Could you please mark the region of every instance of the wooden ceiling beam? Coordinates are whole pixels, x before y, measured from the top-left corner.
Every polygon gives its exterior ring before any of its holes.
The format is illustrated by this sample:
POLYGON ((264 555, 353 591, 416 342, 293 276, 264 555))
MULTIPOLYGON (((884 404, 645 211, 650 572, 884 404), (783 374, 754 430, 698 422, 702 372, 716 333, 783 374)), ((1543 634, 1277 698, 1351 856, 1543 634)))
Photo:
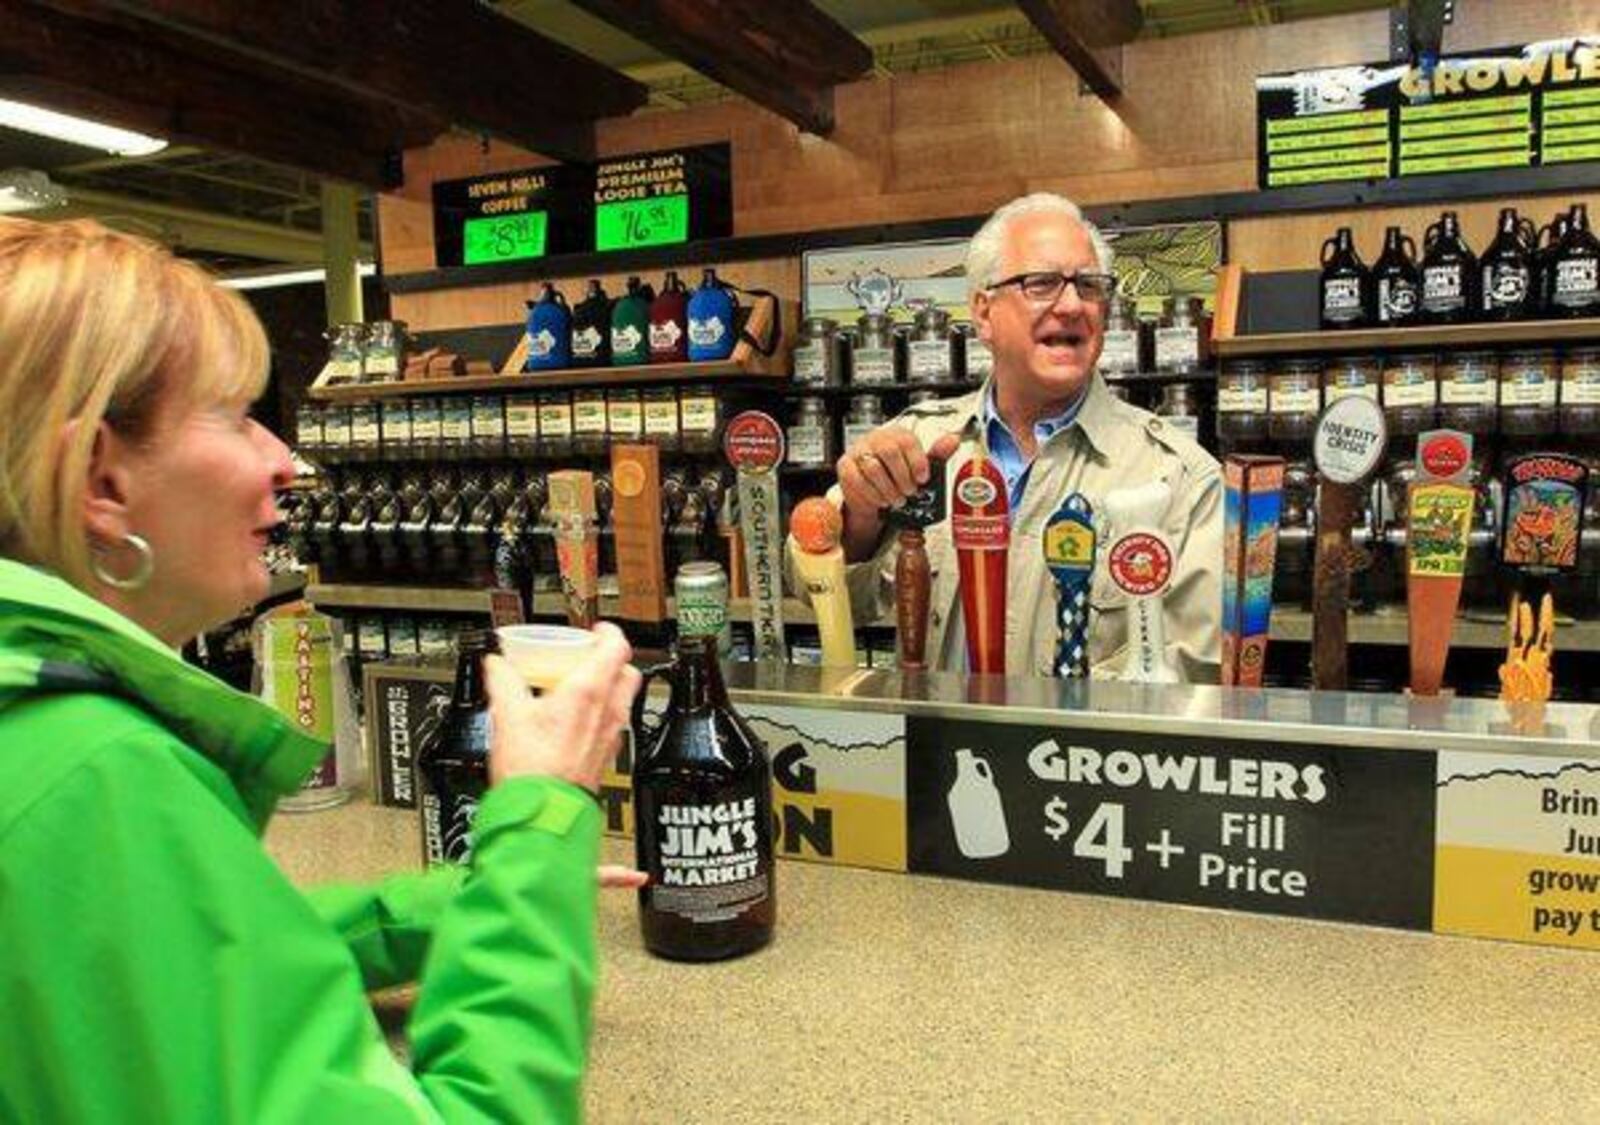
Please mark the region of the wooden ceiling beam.
POLYGON ((132 35, 99 19, 76 18, 56 5, 23 0, 0 0, 0 94, 159 136, 170 141, 245 154, 379 190, 398 186, 400 151, 430 140, 448 127, 448 122, 377 103, 364 103, 291 75, 270 76, 236 64, 223 52, 187 53, 149 36, 132 35))
POLYGON ((254 62, 266 73, 287 71, 363 99, 379 101, 497 137, 555 158, 581 160, 594 156, 594 119, 626 114, 646 103, 648 88, 471 0, 306 0, 300 3, 238 3, 225 0, 41 0, 69 10, 98 9, 139 26, 190 39, 207 49, 217 47, 254 62))
POLYGON ((826 135, 834 129, 833 85, 861 77, 873 67, 871 49, 808 0, 772 4, 767 0, 572 0, 578 6, 813 134, 826 135))
POLYGON ((1095 94, 1109 101, 1121 95, 1121 45, 1133 40, 1142 28, 1143 16, 1137 0, 1017 0, 1018 6, 1046 39, 1095 94))

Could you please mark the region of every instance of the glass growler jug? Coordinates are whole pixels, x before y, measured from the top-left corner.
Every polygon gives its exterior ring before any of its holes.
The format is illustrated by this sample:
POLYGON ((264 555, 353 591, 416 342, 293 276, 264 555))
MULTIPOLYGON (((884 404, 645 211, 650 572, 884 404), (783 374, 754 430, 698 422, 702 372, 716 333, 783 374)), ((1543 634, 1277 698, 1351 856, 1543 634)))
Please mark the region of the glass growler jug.
POLYGON ((1351 228, 1339 227, 1334 237, 1325 240, 1321 250, 1320 303, 1321 326, 1325 329, 1360 328, 1368 326, 1370 274, 1355 248, 1351 228))
POLYGON ((765 747, 731 705, 721 674, 716 636, 681 636, 673 660, 646 670, 646 683, 659 675, 670 680, 671 696, 662 719, 647 727, 644 721, 645 688, 635 697, 633 722, 637 751, 632 774, 637 866, 650 877, 639 893, 641 930, 647 950, 666 959, 703 961, 733 957, 759 949, 772 939, 776 908, 774 881, 770 767, 765 747))
POLYGON ((1538 236, 1530 221, 1520 218, 1514 207, 1500 210, 1496 236, 1482 256, 1478 308, 1482 318, 1492 320, 1512 320, 1529 315, 1535 306, 1533 286, 1532 254, 1538 236))
POLYGON ((1422 270, 1423 295, 1422 308, 1424 321, 1437 324, 1468 322, 1475 304, 1474 295, 1477 261, 1462 235, 1457 214, 1446 210, 1438 222, 1428 227, 1425 237, 1422 270))
POLYGON ((1421 312, 1421 276, 1416 261, 1415 243, 1396 226, 1386 228, 1384 248, 1373 268, 1377 324, 1383 327, 1395 327, 1416 324, 1421 312))

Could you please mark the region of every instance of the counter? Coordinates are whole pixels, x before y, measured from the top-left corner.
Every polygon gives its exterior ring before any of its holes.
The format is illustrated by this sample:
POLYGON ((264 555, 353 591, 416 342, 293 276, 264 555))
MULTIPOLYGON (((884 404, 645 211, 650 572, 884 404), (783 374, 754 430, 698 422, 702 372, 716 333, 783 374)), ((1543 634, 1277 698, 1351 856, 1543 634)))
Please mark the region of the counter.
MULTIPOLYGON (((780 924, 775 946, 751 958, 713 966, 683 966, 651 959, 639 944, 633 895, 605 893, 599 923, 604 958, 587 1099, 590 1122, 794 1122, 1155 1120, 1232 1121, 1585 1121, 1600 1115, 1600 1071, 1592 1065, 1600 1038, 1600 972, 1584 952, 785 861, 779 867, 780 924)), ((269 848, 295 881, 369 877, 417 862, 415 814, 358 803, 328 812, 277 816, 268 835, 269 848)), ((607 839, 607 857, 626 862, 631 845, 607 839)))

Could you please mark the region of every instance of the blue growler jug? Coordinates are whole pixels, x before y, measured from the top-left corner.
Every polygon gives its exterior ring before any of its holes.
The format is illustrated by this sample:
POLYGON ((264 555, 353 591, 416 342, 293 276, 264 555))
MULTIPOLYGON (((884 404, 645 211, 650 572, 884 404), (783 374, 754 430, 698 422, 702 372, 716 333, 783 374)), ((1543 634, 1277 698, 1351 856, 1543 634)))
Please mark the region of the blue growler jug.
POLYGON ((736 342, 735 303, 732 294, 717 277, 714 269, 706 268, 703 274, 702 282, 690 298, 688 304, 688 358, 692 361, 721 360, 730 356, 736 342))
POLYGON ((545 283, 539 300, 526 302, 528 311, 526 325, 529 348, 523 369, 528 372, 543 371, 565 368, 571 366, 571 315, 563 295, 551 283, 545 283))

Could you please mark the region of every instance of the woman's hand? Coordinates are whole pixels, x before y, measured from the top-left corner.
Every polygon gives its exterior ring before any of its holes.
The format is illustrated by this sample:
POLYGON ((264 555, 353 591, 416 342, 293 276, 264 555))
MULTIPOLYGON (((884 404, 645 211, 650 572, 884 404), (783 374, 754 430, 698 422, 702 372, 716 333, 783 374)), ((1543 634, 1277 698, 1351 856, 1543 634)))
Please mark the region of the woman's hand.
POLYGON ((531 696, 525 683, 506 658, 496 655, 487 656, 484 667, 493 729, 489 762, 491 784, 516 776, 539 775, 562 779, 592 791, 598 788, 604 769, 620 748, 620 737, 630 720, 630 707, 643 678, 629 663, 632 649, 619 629, 605 621, 595 627, 596 644, 559 685, 538 698, 531 696))

